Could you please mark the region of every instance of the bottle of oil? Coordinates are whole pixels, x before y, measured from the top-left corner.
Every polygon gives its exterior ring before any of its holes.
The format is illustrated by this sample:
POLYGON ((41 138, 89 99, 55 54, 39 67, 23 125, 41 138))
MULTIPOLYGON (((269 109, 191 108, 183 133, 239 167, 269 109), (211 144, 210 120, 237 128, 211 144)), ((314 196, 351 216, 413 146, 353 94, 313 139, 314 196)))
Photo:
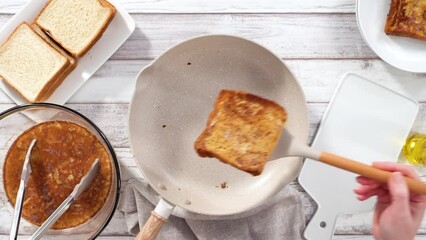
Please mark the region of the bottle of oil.
POLYGON ((414 134, 407 138, 403 148, 403 153, 408 161, 412 164, 414 165, 421 166, 426 166, 426 135, 424 134, 414 134))

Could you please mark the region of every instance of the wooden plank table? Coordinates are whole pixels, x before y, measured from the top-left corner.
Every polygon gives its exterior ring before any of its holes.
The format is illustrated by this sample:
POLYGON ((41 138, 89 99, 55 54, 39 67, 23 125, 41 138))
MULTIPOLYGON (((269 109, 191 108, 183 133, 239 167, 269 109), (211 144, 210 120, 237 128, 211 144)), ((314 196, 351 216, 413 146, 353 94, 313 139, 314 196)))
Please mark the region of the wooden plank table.
MULTIPOLYGON (((105 133, 113 145, 118 156, 122 169, 124 187, 128 179, 141 177, 130 150, 127 131, 127 115, 130 99, 135 83, 135 77, 139 71, 165 50, 183 40, 202 34, 231 34, 251 39, 269 48, 281 57, 300 81, 307 98, 310 117, 310 134, 314 133, 339 80, 348 72, 356 73, 412 97, 421 103, 420 112, 412 130, 426 132, 426 74, 414 74, 398 70, 381 61, 362 39, 357 26, 355 15, 355 0, 312 0, 296 1, 274 0, 217 0, 213 1, 203 0, 118 0, 130 12, 136 23, 136 30, 124 44, 68 102, 66 106, 81 112, 95 122, 105 133)), ((334 239, 372 239, 370 232, 371 215, 367 214, 344 215, 338 219, 334 239)), ((119 240, 132 239, 127 232, 123 215, 117 212, 111 222, 98 239, 112 239, 119 240)), ((2 27, 28 0, 1 0, 0 5, 0 27, 2 27)), ((305 214, 309 217, 315 210, 315 204, 296 182, 292 182, 304 196, 305 214)), ((4 93, 0 92, 0 112, 15 105, 4 93)), ((4 192, 0 192, 0 216, 6 214, 3 206, 8 203, 4 192)), ((418 239, 426 239, 426 221, 419 230, 418 239)), ((0 239, 7 239, 9 229, 0 225, 0 239)))

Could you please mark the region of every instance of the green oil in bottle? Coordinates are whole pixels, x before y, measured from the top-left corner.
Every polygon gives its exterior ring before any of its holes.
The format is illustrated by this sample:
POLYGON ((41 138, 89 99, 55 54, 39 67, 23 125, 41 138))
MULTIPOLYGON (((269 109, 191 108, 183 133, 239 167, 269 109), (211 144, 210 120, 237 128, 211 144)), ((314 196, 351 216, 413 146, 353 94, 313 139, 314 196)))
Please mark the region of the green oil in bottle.
POLYGON ((408 161, 412 164, 414 165, 421 166, 426 166, 426 135, 422 134, 414 134, 407 138, 403 148, 403 153, 408 161))

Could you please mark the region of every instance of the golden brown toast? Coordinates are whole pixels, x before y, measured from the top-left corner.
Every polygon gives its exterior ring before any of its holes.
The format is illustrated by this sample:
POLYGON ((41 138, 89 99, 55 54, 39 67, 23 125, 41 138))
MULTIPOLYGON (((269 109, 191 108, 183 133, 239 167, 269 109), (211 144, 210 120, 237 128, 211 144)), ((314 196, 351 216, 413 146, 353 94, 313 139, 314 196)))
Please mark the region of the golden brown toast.
POLYGON ((255 176, 261 174, 263 169, 278 141, 287 119, 287 115, 285 109, 274 102, 245 92, 229 90, 222 90, 216 100, 213 111, 210 114, 207 122, 207 126, 195 142, 195 149, 201 157, 214 157, 241 170, 248 172, 255 176))
POLYGON ((385 27, 385 33, 390 35, 405 36, 419 39, 426 40, 426 0, 392 0, 385 27))

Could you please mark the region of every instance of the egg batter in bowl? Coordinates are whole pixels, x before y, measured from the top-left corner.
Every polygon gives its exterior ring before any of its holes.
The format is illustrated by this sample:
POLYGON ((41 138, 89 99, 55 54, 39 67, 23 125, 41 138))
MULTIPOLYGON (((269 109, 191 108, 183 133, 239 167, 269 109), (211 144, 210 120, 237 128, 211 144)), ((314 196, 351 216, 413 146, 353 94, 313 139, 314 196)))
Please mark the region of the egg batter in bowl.
POLYGON ((5 188, 7 196, 12 205, 15 205, 17 193, 26 152, 32 139, 38 139, 33 149, 30 160, 32 171, 26 190, 23 205, 22 216, 31 223, 40 226, 70 194, 81 179, 89 170, 96 158, 100 158, 100 171, 91 185, 70 207, 52 227, 54 229, 64 229, 74 227, 85 222, 94 216, 104 205, 108 197, 112 182, 112 172, 111 161, 107 150, 97 137, 80 125, 66 121, 47 121, 34 126, 27 130, 16 139, 8 151, 4 164, 3 175, 5 188))

